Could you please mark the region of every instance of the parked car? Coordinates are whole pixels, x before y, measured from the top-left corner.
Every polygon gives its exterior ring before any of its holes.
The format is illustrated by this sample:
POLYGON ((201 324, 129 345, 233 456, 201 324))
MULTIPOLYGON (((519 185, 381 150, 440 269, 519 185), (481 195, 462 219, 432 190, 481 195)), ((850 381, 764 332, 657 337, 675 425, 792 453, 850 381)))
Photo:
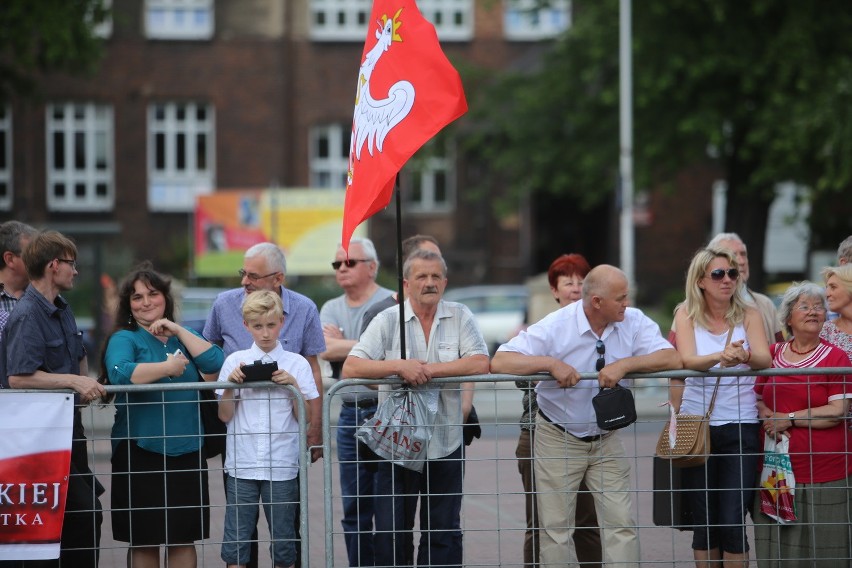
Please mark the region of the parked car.
POLYGON ((444 300, 459 302, 468 306, 476 318, 489 350, 493 354, 499 346, 507 341, 517 333, 523 323, 529 298, 528 289, 523 285, 478 285, 447 290, 444 296, 444 300))
POLYGON ((178 317, 182 325, 193 329, 200 333, 202 333, 208 315, 217 296, 222 292, 226 291, 227 288, 186 287, 179 291, 179 304, 177 307, 178 317))

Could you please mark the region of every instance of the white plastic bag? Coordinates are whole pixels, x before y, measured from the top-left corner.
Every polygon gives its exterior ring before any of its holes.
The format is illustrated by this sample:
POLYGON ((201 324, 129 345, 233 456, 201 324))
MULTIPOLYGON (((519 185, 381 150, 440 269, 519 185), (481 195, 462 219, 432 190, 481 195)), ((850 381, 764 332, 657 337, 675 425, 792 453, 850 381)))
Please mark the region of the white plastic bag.
POLYGON ((795 492, 795 479, 789 455, 789 437, 784 435, 776 442, 773 437, 765 435, 763 468, 760 479, 760 490, 761 512, 781 524, 791 524, 797 520, 794 498, 795 492))
POLYGON ((380 457, 396 464, 418 472, 422 471, 427 454, 428 443, 431 438, 435 417, 437 413, 438 390, 429 387, 423 388, 404 387, 395 390, 379 405, 374 416, 366 421, 357 431, 357 438, 380 457))

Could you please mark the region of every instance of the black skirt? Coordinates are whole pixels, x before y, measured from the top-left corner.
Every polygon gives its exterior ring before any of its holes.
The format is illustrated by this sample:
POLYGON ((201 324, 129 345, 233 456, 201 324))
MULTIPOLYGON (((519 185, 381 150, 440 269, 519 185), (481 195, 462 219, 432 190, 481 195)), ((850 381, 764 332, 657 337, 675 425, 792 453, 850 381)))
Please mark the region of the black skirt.
POLYGON ((113 539, 139 546, 190 544, 201 539, 209 538, 209 498, 207 465, 200 451, 178 456, 167 456, 142 449, 133 441, 124 440, 119 443, 112 457, 111 512, 113 539))

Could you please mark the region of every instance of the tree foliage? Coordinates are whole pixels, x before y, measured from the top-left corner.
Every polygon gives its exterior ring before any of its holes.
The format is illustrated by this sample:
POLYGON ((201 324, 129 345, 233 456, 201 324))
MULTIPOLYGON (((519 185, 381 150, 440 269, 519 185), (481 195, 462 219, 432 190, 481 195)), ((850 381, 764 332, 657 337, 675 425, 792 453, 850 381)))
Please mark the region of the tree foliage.
MULTIPOLYGON (((852 33, 852 3, 842 0, 807 2, 790 0, 643 0, 633 2, 634 155, 637 187, 663 186, 678 170, 701 161, 715 162, 728 185, 728 228, 741 233, 760 261, 768 209, 777 182, 792 181, 841 200, 852 180, 852 33)), ((483 186, 502 180, 515 198, 526 193, 571 195, 579 207, 588 209, 609 196, 618 172, 618 0, 574 0, 574 26, 557 41, 537 69, 508 71, 474 93, 473 117, 481 129, 468 137, 468 149, 491 165, 491 178, 483 180, 483 186)))
POLYGON ((95 36, 94 29, 107 15, 103 0, 1 0, 0 5, 0 104, 14 95, 29 95, 33 93, 39 75, 52 72, 85 73, 93 70, 101 55, 101 40, 95 36))

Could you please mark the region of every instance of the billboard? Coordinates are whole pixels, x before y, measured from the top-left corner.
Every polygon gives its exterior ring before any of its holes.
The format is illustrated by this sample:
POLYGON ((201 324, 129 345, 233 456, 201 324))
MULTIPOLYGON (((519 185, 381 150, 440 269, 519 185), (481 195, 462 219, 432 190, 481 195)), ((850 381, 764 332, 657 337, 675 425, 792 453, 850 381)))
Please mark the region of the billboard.
MULTIPOLYGON (((198 196, 195 209, 194 236, 194 268, 196 276, 234 276, 241 266, 245 250, 254 244, 267 241, 277 243, 285 252, 287 259, 287 273, 293 275, 318 275, 331 273, 330 265, 341 237, 345 191, 325 189, 248 189, 244 190, 223 190, 207 195, 198 196)), ((366 236, 366 224, 362 224, 356 231, 355 236, 366 236)))

